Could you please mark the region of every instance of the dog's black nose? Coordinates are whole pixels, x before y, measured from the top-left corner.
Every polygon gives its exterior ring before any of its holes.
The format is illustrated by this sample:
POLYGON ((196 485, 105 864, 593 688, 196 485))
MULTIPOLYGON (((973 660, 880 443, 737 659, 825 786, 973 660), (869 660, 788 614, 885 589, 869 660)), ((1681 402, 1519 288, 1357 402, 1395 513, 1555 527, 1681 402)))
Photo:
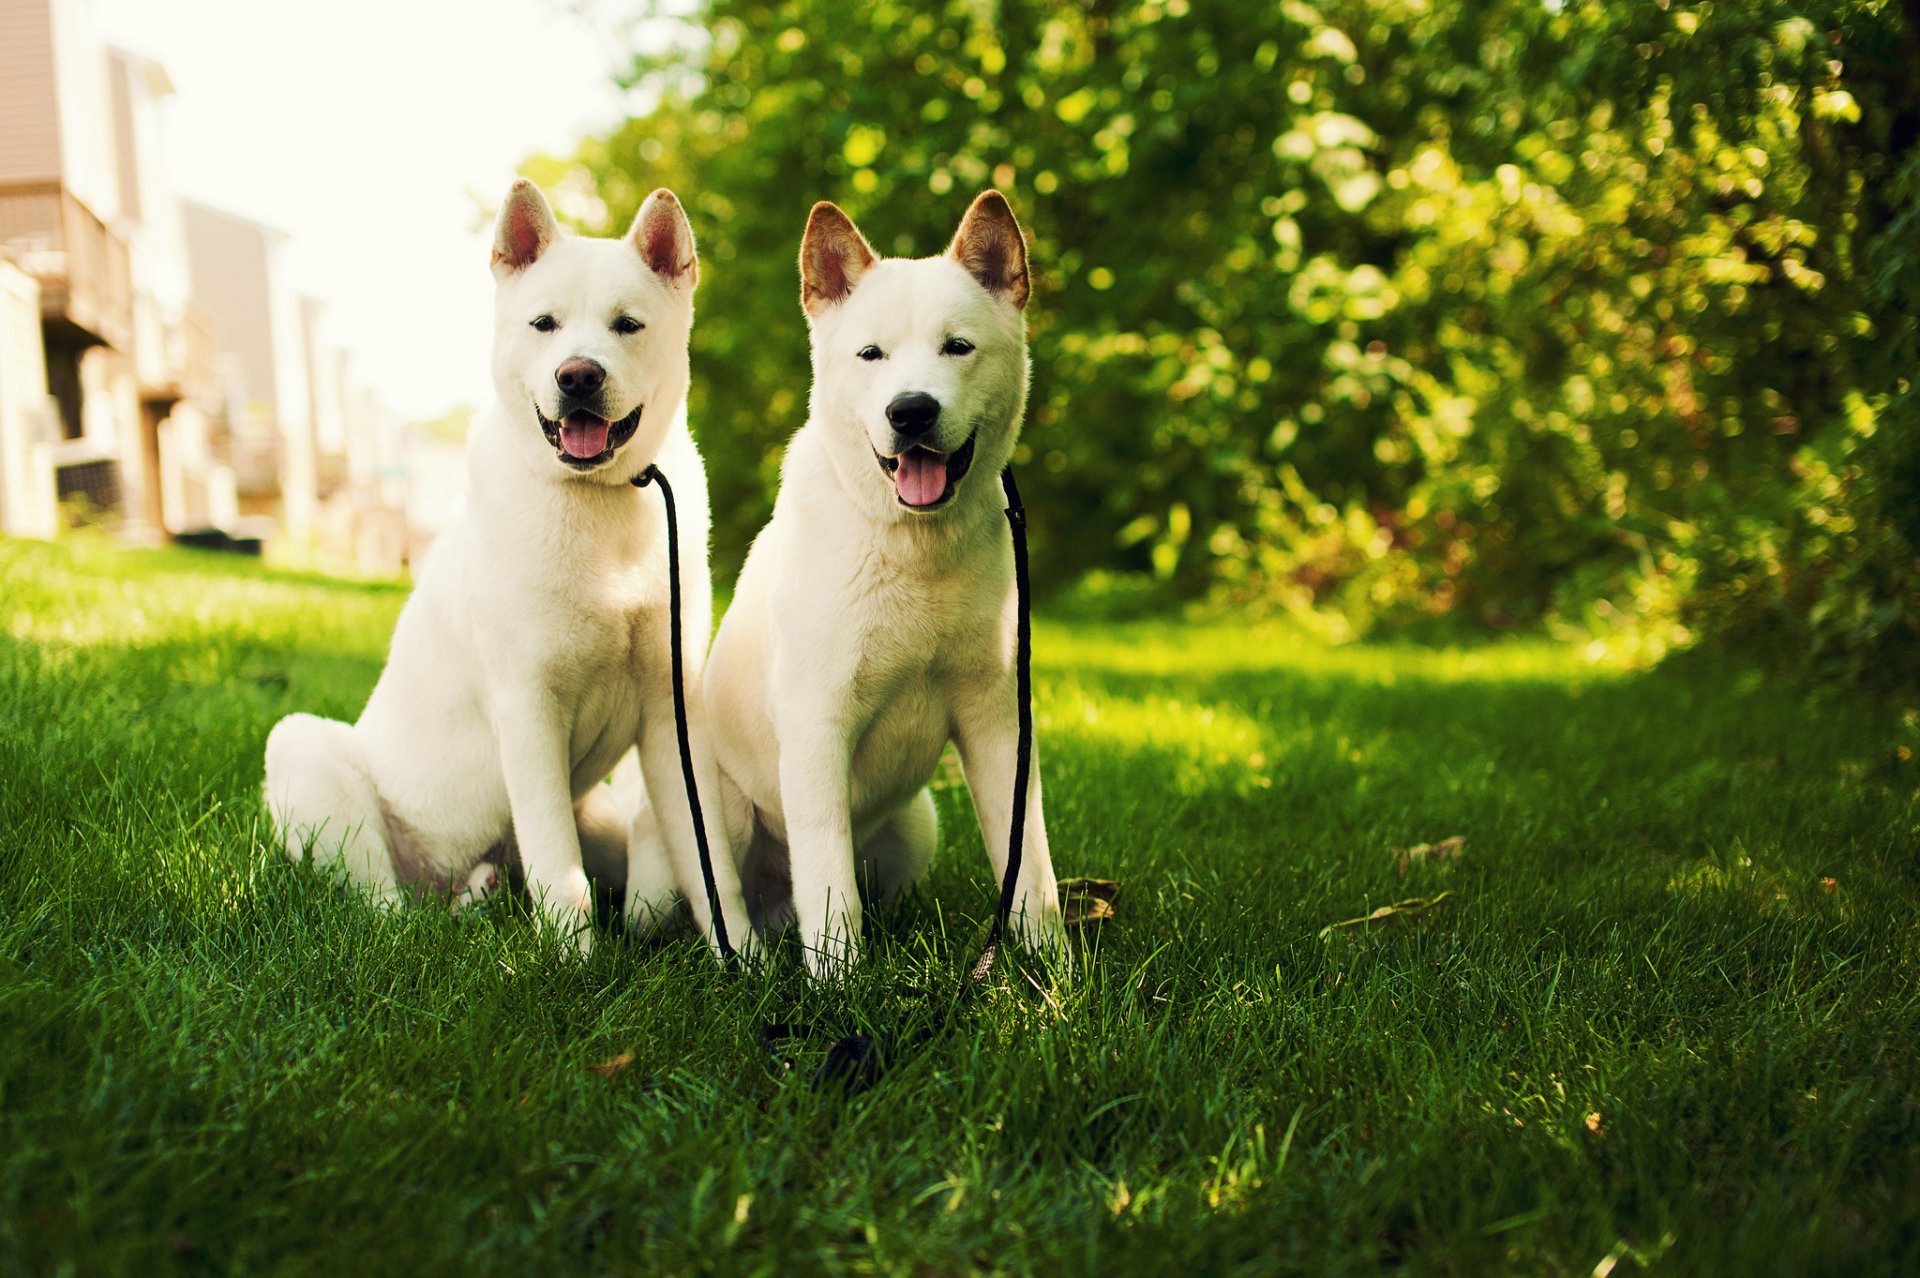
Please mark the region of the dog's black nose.
POLYGON ((555 380, 562 391, 571 396, 581 397, 596 394, 606 379, 605 369, 598 363, 589 359, 577 357, 564 361, 555 372, 555 380))
POLYGON ((895 397, 886 407, 886 416, 897 433, 907 437, 924 435, 936 425, 941 413, 941 404, 936 398, 924 392, 908 392, 895 397))

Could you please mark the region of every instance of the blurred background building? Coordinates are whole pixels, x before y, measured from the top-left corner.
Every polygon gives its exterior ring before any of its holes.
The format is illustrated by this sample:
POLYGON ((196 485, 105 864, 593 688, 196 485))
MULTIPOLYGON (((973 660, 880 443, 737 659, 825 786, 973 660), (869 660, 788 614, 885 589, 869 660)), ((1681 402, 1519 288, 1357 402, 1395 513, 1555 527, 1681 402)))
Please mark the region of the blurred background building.
POLYGON ((159 62, 104 44, 92 26, 87 0, 0 0, 0 306, 0 534, 46 538, 80 522, 104 522, 134 541, 187 540, 254 547, 271 541, 291 559, 372 573, 400 571, 448 513, 447 502, 409 497, 407 437, 354 378, 351 362, 328 332, 326 303, 296 291, 283 265, 286 234, 235 214, 180 198, 167 177, 166 115, 174 87, 159 62), (409 511, 434 526, 410 527, 409 511))

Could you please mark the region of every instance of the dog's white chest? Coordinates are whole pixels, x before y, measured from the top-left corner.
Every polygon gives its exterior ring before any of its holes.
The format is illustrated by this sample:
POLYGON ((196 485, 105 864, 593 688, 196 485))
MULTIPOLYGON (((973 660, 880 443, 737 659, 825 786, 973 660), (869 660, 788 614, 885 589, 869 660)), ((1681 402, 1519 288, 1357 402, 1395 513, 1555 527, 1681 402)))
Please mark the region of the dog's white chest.
POLYGON ((547 680, 559 705, 572 708, 571 761, 576 768, 607 765, 631 744, 645 707, 645 685, 665 668, 668 632, 662 609, 625 591, 610 591, 593 607, 581 608, 552 636, 547 680))
POLYGON ((856 814, 895 807, 919 788, 934 770, 950 735, 947 695, 936 679, 922 676, 895 684, 891 695, 874 708, 868 726, 854 747, 852 764, 853 804, 856 814))

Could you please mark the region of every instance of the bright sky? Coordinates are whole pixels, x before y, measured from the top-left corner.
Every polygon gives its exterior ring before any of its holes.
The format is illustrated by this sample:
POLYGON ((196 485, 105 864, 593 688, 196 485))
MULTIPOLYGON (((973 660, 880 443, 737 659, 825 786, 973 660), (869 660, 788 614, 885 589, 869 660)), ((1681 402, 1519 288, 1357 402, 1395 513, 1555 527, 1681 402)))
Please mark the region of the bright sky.
POLYGON ((402 419, 434 416, 457 404, 487 401, 492 282, 474 194, 494 207, 529 152, 566 150, 584 134, 609 128, 630 105, 612 80, 626 46, 561 0, 334 0, 322 5, 272 0, 94 0, 94 20, 102 38, 161 60, 179 92, 171 104, 167 149, 175 186, 184 194, 291 232, 290 265, 297 287, 330 301, 333 338, 353 353, 357 375, 402 419))

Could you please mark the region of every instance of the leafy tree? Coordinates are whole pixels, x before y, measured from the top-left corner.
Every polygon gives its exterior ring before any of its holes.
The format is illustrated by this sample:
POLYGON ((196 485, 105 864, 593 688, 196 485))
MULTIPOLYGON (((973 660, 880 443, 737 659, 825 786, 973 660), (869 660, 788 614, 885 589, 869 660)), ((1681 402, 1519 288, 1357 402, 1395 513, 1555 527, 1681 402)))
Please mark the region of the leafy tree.
POLYGON ((1913 299, 1920 296, 1920 0, 1609 5, 1593 0, 1288 0, 1273 6, 1194 0, 829 5, 816 0, 702 0, 697 39, 635 64, 659 105, 571 155, 529 165, 587 224, 618 224, 654 184, 673 184, 692 209, 705 264, 696 339, 697 422, 714 474, 718 555, 736 562, 765 515, 783 442, 804 417, 807 369, 793 258, 809 203, 835 198, 888 253, 938 252, 974 190, 992 184, 1008 192, 1033 240, 1035 389, 1023 453, 1045 581, 1133 573, 1165 594, 1300 611, 1339 635, 1432 617, 1496 626, 1542 621, 1649 657, 1706 633, 1758 637, 1861 666, 1920 638, 1913 299))

